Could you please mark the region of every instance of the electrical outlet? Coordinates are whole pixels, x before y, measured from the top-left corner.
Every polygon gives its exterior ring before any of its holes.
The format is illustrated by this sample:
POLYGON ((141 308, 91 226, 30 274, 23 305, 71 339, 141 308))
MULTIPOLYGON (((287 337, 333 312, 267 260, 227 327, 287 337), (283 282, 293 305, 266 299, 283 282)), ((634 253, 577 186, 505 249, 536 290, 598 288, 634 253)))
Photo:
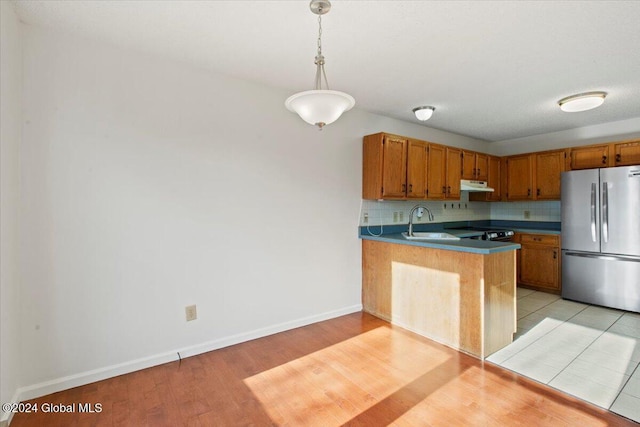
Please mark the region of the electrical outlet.
POLYGON ((393 222, 396 223, 398 222, 398 212, 396 211, 397 212, 393 212, 393 222))
POLYGON ((363 222, 364 224, 368 224, 368 214, 366 211, 364 214, 363 222))
POLYGON ((401 211, 399 213, 399 222, 404 222, 404 213, 405 212, 401 211))
POLYGON ((192 321, 197 319, 197 314, 196 305, 185 306, 186 321, 192 321))
POLYGON ((530 211, 526 210, 524 212, 524 219, 530 219, 530 211))

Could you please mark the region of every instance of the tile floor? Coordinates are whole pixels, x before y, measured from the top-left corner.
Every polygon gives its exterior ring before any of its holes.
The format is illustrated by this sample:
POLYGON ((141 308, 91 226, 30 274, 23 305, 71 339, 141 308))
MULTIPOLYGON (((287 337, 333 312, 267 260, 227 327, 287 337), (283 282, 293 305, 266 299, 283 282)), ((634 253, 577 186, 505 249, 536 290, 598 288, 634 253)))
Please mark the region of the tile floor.
POLYGON ((486 358, 491 362, 636 421, 640 422, 640 332, 640 314, 611 309, 565 300, 556 295, 518 288, 517 295, 518 329, 514 343, 486 358))

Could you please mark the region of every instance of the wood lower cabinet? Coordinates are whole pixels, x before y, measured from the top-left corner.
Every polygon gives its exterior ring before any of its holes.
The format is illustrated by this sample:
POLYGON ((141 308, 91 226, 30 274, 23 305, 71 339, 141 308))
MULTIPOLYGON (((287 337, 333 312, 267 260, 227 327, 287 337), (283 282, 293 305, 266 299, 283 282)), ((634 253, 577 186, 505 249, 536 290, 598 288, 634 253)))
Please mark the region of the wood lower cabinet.
POLYGON ((615 156, 614 161, 616 166, 625 166, 640 165, 640 140, 636 141, 631 141, 620 143, 614 144, 613 149, 615 156))
POLYGON ((517 233, 515 241, 521 244, 521 248, 516 256, 518 285, 525 287, 552 293, 560 294, 561 290, 561 273, 560 238, 558 235, 538 234, 525 234, 517 233))
POLYGON ((593 145, 595 146, 577 147, 571 148, 569 153, 570 159, 570 169, 573 170, 587 169, 607 167, 609 163, 609 145, 593 145))

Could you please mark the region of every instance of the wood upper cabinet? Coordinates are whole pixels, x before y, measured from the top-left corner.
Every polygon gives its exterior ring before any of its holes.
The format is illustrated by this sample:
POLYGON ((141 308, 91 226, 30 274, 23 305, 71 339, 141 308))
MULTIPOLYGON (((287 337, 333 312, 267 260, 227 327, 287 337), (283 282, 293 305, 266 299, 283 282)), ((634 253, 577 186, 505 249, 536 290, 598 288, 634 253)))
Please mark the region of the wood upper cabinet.
POLYGON ((404 199, 406 195, 406 185, 407 149, 409 141, 407 138, 381 133, 365 136, 363 140, 363 199, 404 199))
MULTIPOLYGON (((501 168, 502 163, 501 158, 494 156, 488 156, 488 164, 487 183, 489 187, 494 189, 494 192, 485 193, 486 195, 486 199, 490 201, 498 201, 502 200, 502 194, 501 189, 502 185, 501 168)), ((471 193, 474 194, 479 194, 477 193, 471 193)))
POLYGON ((593 145, 595 146, 575 147, 570 149, 570 169, 573 170, 598 168, 607 167, 609 163, 609 145, 593 145))
POLYGON ((464 150, 462 152, 462 179, 487 181, 488 173, 488 155, 464 150))
POLYGON ((429 144, 428 149, 427 182, 427 199, 444 199, 446 195, 446 147, 438 144, 429 144))
POLYGON ((489 156, 481 153, 476 153, 476 179, 482 181, 488 181, 489 156))
POLYGON ((460 186, 462 163, 462 150, 457 148, 450 147, 446 147, 446 199, 460 199, 460 186))
POLYGON ((616 166, 621 166, 640 165, 640 140, 635 141, 631 141, 613 144, 613 151, 615 155, 614 161, 616 166))
POLYGON ((508 157, 506 161, 506 199, 510 201, 519 200, 533 200, 533 171, 534 155, 527 154, 508 157))
POLYGON ((462 167, 461 169, 462 179, 467 179, 472 180, 476 179, 476 153, 464 150, 462 152, 462 167))
POLYGON ((499 157, 487 155, 487 175, 486 180, 488 187, 493 188, 494 192, 469 192, 469 201, 502 201, 502 178, 501 173, 503 160, 499 157))
POLYGON ((517 278, 518 284, 528 287, 549 292, 560 293, 561 289, 560 256, 560 238, 556 235, 534 234, 519 234, 516 240, 522 245, 517 256, 517 278))
POLYGON ((560 200, 560 182, 561 174, 565 169, 565 150, 558 150, 556 151, 545 152, 535 154, 535 173, 534 178, 536 189, 535 200, 560 200))
POLYGON ((427 195, 427 171, 428 145, 425 141, 409 140, 408 144, 407 161, 407 185, 406 194, 407 198, 418 199, 425 199, 427 195))

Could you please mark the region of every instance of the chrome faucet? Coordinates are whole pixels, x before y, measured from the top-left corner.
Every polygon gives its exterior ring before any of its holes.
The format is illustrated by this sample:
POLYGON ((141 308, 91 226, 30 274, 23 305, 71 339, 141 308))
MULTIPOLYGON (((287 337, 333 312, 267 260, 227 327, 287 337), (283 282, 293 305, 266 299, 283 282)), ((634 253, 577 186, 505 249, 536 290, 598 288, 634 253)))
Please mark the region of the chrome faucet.
MULTIPOLYGON (((419 209, 427 210, 429 222, 430 221, 434 221, 434 217, 432 213, 428 207, 421 205, 415 205, 411 210, 409 214, 408 235, 409 236, 413 236, 413 219, 415 211, 419 209)), ((420 213, 419 211, 420 216, 422 215, 421 211, 420 213)))

